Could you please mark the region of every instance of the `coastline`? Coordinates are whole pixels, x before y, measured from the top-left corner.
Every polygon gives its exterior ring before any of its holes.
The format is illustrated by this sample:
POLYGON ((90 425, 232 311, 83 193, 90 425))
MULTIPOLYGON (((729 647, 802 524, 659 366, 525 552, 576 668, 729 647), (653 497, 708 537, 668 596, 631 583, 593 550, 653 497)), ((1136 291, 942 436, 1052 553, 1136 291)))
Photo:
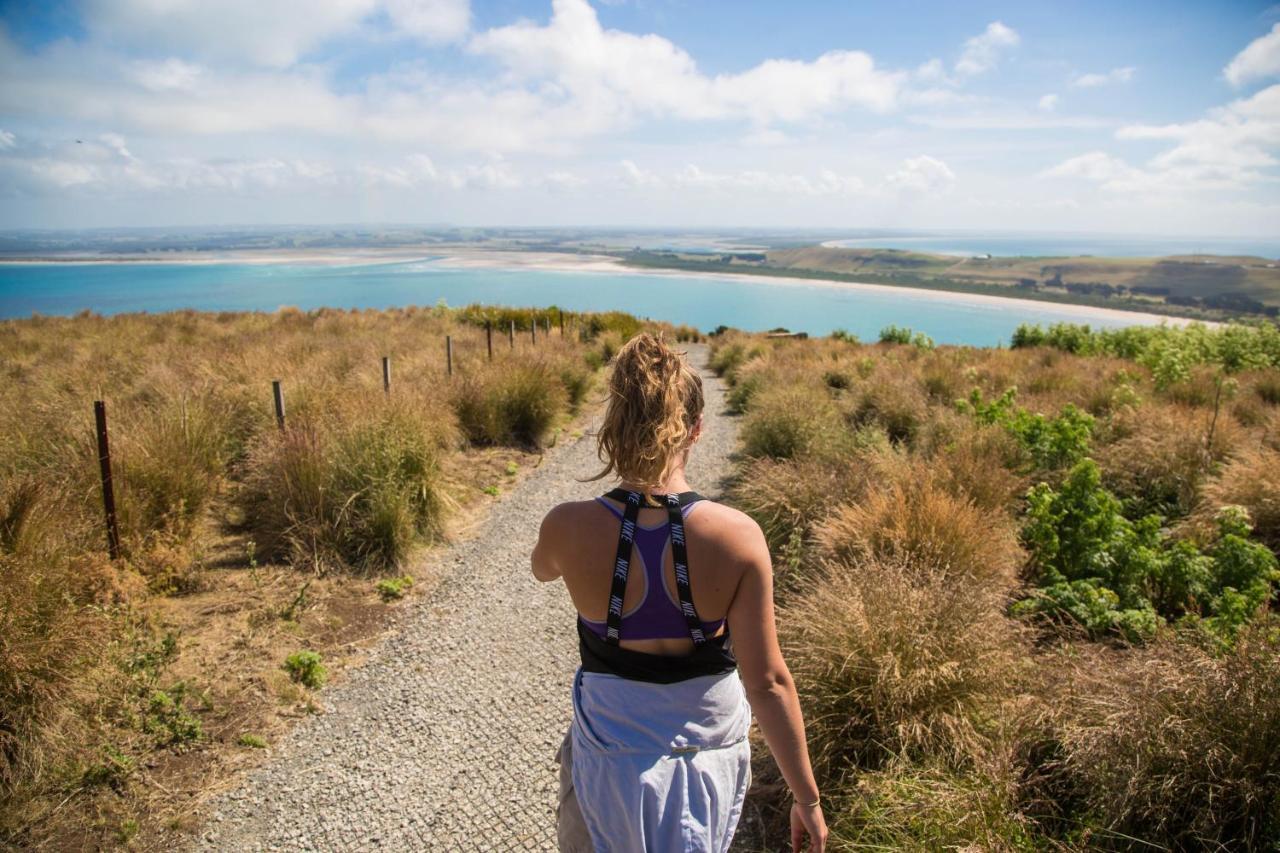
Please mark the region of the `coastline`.
POLYGON ((215 253, 176 252, 164 257, 146 255, 45 257, 28 259, 0 259, 0 266, 44 266, 94 264, 141 264, 216 265, 221 264, 347 266, 426 262, 458 269, 498 269, 639 276, 659 276, 743 282, 769 286, 821 288, 897 296, 908 302, 914 301, 968 305, 1046 309, 1087 322, 1090 318, 1149 325, 1168 324, 1182 327, 1196 321, 1214 328, 1221 323, 1168 315, 1062 302, 1049 302, 1005 296, 817 278, 629 267, 615 256, 512 249, 462 247, 455 244, 419 248, 337 249, 240 250, 215 253))
POLYGON ((915 300, 955 304, 984 305, 993 307, 1032 306, 1084 319, 1095 318, 1155 325, 1163 323, 1180 326, 1198 323, 1210 327, 1221 326, 1218 322, 1168 315, 1062 302, 1049 303, 1039 300, 873 283, 860 283, 829 279, 649 268, 628 267, 615 257, 598 255, 572 255, 556 253, 509 253, 480 251, 446 254, 433 263, 458 268, 531 269, 562 272, 585 272, 643 276, 662 276, 743 282, 791 287, 812 287, 900 296, 909 301, 915 300), (531 256, 525 262, 513 262, 512 254, 531 256))

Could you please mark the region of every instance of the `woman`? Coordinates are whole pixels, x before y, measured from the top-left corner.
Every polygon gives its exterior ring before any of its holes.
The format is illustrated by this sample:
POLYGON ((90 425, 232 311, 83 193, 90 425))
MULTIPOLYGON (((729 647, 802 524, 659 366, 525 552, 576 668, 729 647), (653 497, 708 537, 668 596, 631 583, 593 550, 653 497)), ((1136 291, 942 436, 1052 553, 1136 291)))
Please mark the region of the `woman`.
POLYGON ((610 381, 610 397, 597 445, 606 467, 595 479, 616 475, 622 486, 597 499, 558 505, 544 519, 532 557, 533 576, 545 582, 563 578, 577 611, 582 666, 574 676, 574 720, 561 748, 560 846, 565 851, 726 851, 736 828, 750 778, 748 731, 753 711, 792 795, 791 834, 796 851, 806 835, 814 851, 825 848, 826 829, 806 748, 803 723, 795 689, 777 643, 772 602, 772 562, 762 532, 745 514, 700 497, 685 480, 685 465, 702 429, 703 392, 699 374, 657 337, 640 333, 618 351, 610 381))

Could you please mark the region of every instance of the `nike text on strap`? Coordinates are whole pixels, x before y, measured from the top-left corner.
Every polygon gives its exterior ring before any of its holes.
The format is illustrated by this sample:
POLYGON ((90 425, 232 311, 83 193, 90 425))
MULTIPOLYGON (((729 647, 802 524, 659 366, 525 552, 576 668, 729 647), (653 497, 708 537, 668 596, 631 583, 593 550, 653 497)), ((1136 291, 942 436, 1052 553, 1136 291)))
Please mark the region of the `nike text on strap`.
MULTIPOLYGON (((697 493, 688 492, 680 494, 650 495, 653 499, 666 506, 668 513, 676 584, 681 613, 687 625, 691 638, 696 648, 706 642, 705 633, 693 602, 690 583, 684 520, 682 505, 698 499, 697 493)), ((644 495, 619 488, 608 492, 606 497, 625 502, 626 507, 621 529, 609 603, 605 642, 614 645, 619 643, 622 618, 622 607, 639 509, 644 502, 644 495)))

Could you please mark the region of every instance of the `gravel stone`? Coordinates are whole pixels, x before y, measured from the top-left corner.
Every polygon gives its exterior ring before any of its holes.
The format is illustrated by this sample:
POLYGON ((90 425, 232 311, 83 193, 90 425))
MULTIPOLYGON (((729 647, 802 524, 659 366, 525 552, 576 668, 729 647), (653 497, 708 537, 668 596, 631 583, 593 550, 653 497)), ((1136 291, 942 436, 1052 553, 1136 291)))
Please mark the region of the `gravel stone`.
MULTIPOLYGON (((598 470, 593 433, 598 421, 578 440, 564 434, 539 467, 503 498, 476 534, 435 558, 453 569, 427 598, 408 604, 391 633, 370 651, 367 661, 321 695, 326 712, 298 723, 274 749, 271 757, 208 805, 212 820, 193 841, 193 850, 554 850, 557 770, 553 754, 571 719, 570 686, 578 660, 573 607, 561 583, 540 584, 530 576, 529 559, 541 519, 553 505, 602 493, 605 484, 577 482, 598 470)), ((691 455, 687 478, 709 498, 718 498, 736 445, 737 422, 724 412, 724 384, 705 368, 706 345, 688 345, 691 362, 702 367, 707 402, 703 436, 691 455)))

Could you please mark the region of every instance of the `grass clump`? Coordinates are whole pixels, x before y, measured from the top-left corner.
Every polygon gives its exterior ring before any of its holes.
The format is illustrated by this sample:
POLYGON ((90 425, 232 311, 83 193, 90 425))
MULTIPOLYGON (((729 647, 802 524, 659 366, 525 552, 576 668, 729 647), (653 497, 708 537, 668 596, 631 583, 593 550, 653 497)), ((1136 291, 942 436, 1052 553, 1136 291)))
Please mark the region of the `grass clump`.
POLYGON ((1172 638, 1100 666, 1090 657, 1072 668, 1073 682, 1062 726, 1064 757, 1051 768, 1055 782, 1068 787, 1103 830, 1175 849, 1266 849, 1280 840, 1280 641, 1280 626, 1273 617, 1243 630, 1234 646, 1225 653, 1190 634, 1172 638))
POLYGON ((261 736, 251 733, 242 733, 236 741, 241 746, 253 749, 266 749, 268 745, 267 741, 261 736))
POLYGON ((483 445, 505 445, 537 448, 541 446, 560 412, 566 408, 569 396, 560 380, 546 365, 532 362, 503 370, 477 374, 463 380, 454 396, 453 405, 463 432, 472 443, 483 445))
POLYGON ((438 406, 414 406, 404 401, 379 401, 343 419, 324 418, 264 436, 250 452, 246 481, 240 497, 252 534, 264 555, 321 567, 350 568, 363 573, 397 567, 414 544, 439 533, 447 504, 440 464, 452 437, 447 413, 438 406))
POLYGON ((757 395, 741 429, 745 453, 751 456, 787 459, 809 456, 831 456, 837 454, 843 445, 852 445, 851 437, 836 406, 824 391, 810 386, 771 387, 757 395))
POLYGON ((310 689, 318 689, 325 684, 328 674, 327 668, 323 665, 321 655, 315 651, 307 650, 302 650, 291 654, 285 659, 284 668, 292 680, 310 689))
POLYGON ((821 574, 783 606, 779 622, 787 655, 804 707, 811 753, 820 776, 837 781, 857 769, 876 769, 894 760, 936 756, 960 765, 988 750, 992 733, 984 723, 1009 700, 1022 649, 1018 627, 1002 614, 997 597, 958 583, 955 579, 900 558, 829 561, 821 574))

